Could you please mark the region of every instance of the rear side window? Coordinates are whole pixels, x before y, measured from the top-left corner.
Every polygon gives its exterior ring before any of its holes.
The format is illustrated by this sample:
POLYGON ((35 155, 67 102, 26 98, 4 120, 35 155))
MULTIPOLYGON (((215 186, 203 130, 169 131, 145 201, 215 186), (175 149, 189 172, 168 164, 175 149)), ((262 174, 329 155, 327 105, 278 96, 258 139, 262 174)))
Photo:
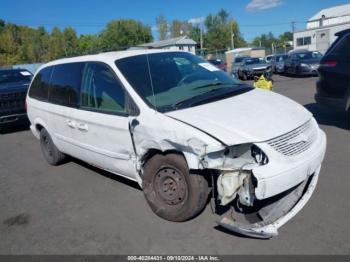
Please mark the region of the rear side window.
POLYGON ((31 85, 29 92, 29 96, 32 98, 39 99, 37 100, 47 101, 48 99, 49 84, 52 72, 53 67, 47 67, 43 69, 35 76, 35 77, 31 85))
POLYGON ((350 35, 347 35, 340 41, 338 43, 334 48, 332 52, 332 55, 338 55, 345 56, 343 55, 349 56, 350 54, 350 35))
POLYGON ((102 112, 107 113, 126 113, 125 104, 125 98, 126 94, 120 83, 114 74, 109 67, 101 63, 88 63, 85 69, 84 76, 82 83, 81 98, 81 107, 86 109, 90 109, 94 111, 102 112))
POLYGON ((67 64, 61 64, 54 67, 52 75, 50 84, 49 97, 49 102, 61 105, 72 107, 77 107, 80 91, 80 87, 85 63, 69 63, 67 64))

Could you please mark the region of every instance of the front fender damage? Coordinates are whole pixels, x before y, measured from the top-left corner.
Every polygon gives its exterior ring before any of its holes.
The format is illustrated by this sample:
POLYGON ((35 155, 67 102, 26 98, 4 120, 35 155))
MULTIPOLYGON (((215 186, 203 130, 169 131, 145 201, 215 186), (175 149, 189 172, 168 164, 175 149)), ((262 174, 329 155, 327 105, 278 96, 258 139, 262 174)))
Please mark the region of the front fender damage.
POLYGON ((209 171, 213 178, 212 189, 212 194, 218 198, 216 202, 231 209, 217 222, 221 226, 235 232, 249 236, 260 238, 269 238, 278 234, 277 229, 285 223, 299 211, 305 204, 310 197, 317 182, 318 174, 317 172, 306 182, 301 184, 295 188, 273 199, 263 200, 257 200, 254 193, 255 188, 259 182, 254 175, 254 169, 260 165, 252 155, 252 144, 248 143, 237 146, 228 146, 202 136, 201 138, 201 132, 188 135, 187 130, 183 130, 184 137, 179 136, 179 130, 174 130, 177 128, 163 129, 157 129, 146 126, 140 125, 136 128, 131 126, 131 132, 135 148, 135 162, 139 175, 138 180, 141 187, 142 185, 142 175, 145 158, 150 150, 156 150, 164 153, 168 151, 174 151, 182 153, 186 159, 190 172, 195 171, 209 171))

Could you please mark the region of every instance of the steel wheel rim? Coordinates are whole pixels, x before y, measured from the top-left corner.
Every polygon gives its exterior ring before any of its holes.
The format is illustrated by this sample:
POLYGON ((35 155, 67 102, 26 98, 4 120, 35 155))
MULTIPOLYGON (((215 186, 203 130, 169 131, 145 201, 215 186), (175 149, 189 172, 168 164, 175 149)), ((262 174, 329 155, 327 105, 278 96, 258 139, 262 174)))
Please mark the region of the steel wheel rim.
POLYGON ((175 168, 171 167, 164 167, 159 170, 156 175, 153 182, 154 188, 158 198, 163 202, 169 205, 177 205, 183 202, 187 199, 188 192, 188 188, 186 180, 184 176, 180 171, 175 168))

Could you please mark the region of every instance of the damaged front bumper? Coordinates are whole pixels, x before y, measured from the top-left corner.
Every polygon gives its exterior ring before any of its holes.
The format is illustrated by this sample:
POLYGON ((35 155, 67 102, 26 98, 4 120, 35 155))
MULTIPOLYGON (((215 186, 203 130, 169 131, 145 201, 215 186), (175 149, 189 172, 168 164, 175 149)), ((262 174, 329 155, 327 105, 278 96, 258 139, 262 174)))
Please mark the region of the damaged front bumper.
POLYGON ((314 191, 317 183, 321 167, 320 165, 312 176, 311 176, 291 191, 285 196, 271 204, 259 210, 258 214, 262 221, 251 223, 246 223, 238 221, 231 215, 226 214, 218 223, 221 226, 231 231, 256 238, 270 238, 278 235, 278 229, 297 214, 305 205, 307 203, 314 191))

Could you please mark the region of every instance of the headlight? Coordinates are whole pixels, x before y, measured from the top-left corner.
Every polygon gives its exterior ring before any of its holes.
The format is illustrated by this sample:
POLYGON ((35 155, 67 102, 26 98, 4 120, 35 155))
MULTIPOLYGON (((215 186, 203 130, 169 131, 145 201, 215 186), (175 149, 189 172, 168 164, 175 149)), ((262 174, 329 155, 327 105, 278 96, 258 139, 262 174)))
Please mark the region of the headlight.
POLYGON ((268 158, 264 152, 257 146, 251 143, 242 144, 228 147, 224 150, 209 153, 205 155, 201 162, 204 168, 217 169, 225 170, 226 169, 230 170, 234 169, 238 169, 249 164, 265 165, 269 162, 268 158))
POLYGON ((301 63, 300 66, 303 67, 309 67, 309 65, 307 64, 301 63))
POLYGON ((268 158, 264 152, 258 147, 256 145, 252 145, 251 148, 251 155, 257 164, 262 165, 266 165, 268 162, 268 158))

